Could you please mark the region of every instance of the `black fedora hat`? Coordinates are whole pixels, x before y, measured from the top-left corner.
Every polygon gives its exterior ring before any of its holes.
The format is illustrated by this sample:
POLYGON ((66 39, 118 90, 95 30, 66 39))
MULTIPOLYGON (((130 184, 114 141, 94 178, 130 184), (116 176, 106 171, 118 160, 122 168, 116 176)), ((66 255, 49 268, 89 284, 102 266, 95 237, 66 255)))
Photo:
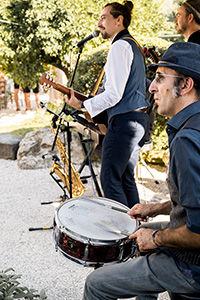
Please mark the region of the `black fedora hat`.
POLYGON ((200 45, 195 43, 185 42, 177 42, 173 44, 167 49, 167 50, 160 61, 156 64, 152 64, 147 67, 152 71, 155 72, 159 66, 166 67, 180 72, 187 76, 188 76, 194 79, 200 80, 200 45))

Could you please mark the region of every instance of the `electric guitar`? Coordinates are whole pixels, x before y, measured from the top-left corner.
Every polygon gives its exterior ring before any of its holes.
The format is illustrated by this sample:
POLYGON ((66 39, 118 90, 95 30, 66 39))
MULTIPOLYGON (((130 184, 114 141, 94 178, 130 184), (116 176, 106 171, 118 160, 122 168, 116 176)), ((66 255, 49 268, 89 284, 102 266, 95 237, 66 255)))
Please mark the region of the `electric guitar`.
MULTIPOLYGON (((61 92, 62 93, 67 95, 70 96, 70 89, 60 84, 55 82, 53 75, 46 73, 44 73, 40 79, 40 83, 43 87, 45 91, 46 91, 51 88, 53 88, 61 92)), ((104 133, 105 135, 107 123, 107 115, 105 111, 103 111, 103 112, 96 116, 92 119, 94 123, 98 124, 98 126, 103 135, 104 133)), ((75 97, 82 102, 88 99, 88 97, 83 94, 76 91, 74 91, 75 97)), ((93 93, 90 94, 93 96, 93 93)), ((86 115, 88 114, 86 111, 86 115)))

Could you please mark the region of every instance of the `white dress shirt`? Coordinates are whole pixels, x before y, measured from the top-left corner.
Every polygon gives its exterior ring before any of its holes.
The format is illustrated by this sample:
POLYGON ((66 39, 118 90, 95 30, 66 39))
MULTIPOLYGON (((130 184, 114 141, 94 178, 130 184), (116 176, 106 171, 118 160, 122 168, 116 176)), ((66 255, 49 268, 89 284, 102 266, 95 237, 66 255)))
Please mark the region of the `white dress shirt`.
POLYGON ((94 96, 94 97, 84 101, 84 106, 89 113, 92 118, 94 117, 106 109, 115 106, 122 98, 128 79, 130 73, 131 67, 134 57, 133 51, 131 45, 125 41, 120 39, 113 43, 110 47, 109 52, 107 57, 107 61, 104 68, 105 70, 106 81, 104 86, 105 90, 101 94, 94 96))

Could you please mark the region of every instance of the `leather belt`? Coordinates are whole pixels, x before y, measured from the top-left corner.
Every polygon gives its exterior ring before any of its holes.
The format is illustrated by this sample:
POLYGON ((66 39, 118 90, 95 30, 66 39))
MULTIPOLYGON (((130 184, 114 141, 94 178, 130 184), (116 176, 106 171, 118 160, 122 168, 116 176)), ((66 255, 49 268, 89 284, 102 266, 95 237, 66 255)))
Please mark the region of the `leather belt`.
POLYGON ((142 108, 140 109, 131 111, 133 112, 146 113, 147 112, 147 108, 142 108))

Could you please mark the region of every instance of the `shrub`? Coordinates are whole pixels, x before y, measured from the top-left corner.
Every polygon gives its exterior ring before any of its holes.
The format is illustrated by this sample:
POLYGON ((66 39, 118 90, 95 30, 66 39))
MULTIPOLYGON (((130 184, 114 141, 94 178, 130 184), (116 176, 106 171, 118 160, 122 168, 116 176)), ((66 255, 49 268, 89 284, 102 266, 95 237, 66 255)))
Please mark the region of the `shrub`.
POLYGON ((45 291, 43 290, 38 294, 37 290, 33 289, 29 289, 25 287, 20 286, 18 279, 22 278, 21 277, 21 275, 17 275, 12 273, 10 275, 10 271, 14 272, 15 271, 11 268, 10 268, 0 272, 0 300, 7 300, 22 299, 26 299, 30 300, 35 299, 46 300, 47 298, 45 291))

